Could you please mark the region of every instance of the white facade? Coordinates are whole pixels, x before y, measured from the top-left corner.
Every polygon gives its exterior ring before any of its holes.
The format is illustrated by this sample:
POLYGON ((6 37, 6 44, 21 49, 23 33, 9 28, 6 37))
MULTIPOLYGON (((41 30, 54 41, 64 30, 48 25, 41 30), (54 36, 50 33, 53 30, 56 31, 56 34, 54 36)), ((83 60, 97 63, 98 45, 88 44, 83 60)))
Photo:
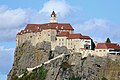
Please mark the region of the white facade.
POLYGON ((103 57, 107 56, 109 50, 107 49, 95 49, 95 54, 98 56, 103 57))
POLYGON ((120 46, 118 44, 114 43, 98 43, 95 49, 95 51, 96 55, 101 56, 101 57, 106 56, 110 54, 115 55, 120 55, 120 46))
POLYGON ((82 38, 69 38, 69 35, 67 36, 59 36, 60 33, 65 32, 69 33, 69 34, 73 34, 74 29, 71 28, 70 24, 61 24, 55 23, 56 21, 56 14, 53 12, 51 15, 50 23, 41 25, 45 27, 40 28, 42 27, 40 27, 39 28, 39 24, 35 24, 35 26, 31 27, 30 25, 30 29, 26 29, 21 31, 21 32, 17 34, 16 39, 16 46, 18 46, 25 42, 27 40, 31 41, 32 45, 34 46, 39 42, 41 42, 46 41, 51 43, 51 49, 54 50, 56 46, 66 46, 67 48, 72 50, 76 52, 80 52, 80 48, 92 49, 91 48, 91 39, 89 38, 90 39, 82 38), (35 27, 37 28, 35 31, 35 27), (37 25, 38 27, 36 27, 37 25), (89 46, 86 46, 87 45, 89 46))

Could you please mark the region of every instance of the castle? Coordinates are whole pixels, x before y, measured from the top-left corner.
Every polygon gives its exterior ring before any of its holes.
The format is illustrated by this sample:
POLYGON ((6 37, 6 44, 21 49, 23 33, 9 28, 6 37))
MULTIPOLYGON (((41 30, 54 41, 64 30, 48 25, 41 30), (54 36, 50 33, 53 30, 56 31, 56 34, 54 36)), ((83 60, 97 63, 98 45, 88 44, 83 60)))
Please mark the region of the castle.
MULTIPOLYGON (((42 24, 27 24, 26 28, 17 33, 16 40, 16 46, 18 46, 25 42, 27 40, 31 41, 32 45, 34 46, 39 42, 41 42, 46 41, 51 43, 51 50, 54 50, 56 46, 64 46, 71 50, 73 50, 75 52, 81 53, 85 54, 85 56, 89 55, 86 53, 94 54, 98 54, 100 56, 105 56, 108 52, 109 51, 105 49, 108 49, 107 47, 103 48, 104 47, 100 47, 102 46, 98 44, 96 48, 94 49, 96 50, 91 50, 93 46, 92 45, 92 39, 88 36, 87 36, 80 34, 75 34, 74 31, 73 27, 68 23, 58 23, 56 17, 57 16, 55 12, 56 11, 53 11, 50 18, 50 23, 42 24), (100 53, 101 51, 105 51, 101 53, 100 53)), ((115 49, 115 53, 116 52, 116 48, 117 50, 120 55, 120 45, 119 47, 116 43, 113 47, 112 46, 111 47, 112 43, 110 43, 111 48, 110 49, 112 48, 113 49, 113 53, 115 49)), ((106 44, 101 45, 103 46, 106 44)))
POLYGON ((16 46, 18 46, 27 40, 30 40, 33 46, 34 44, 34 46, 39 42, 47 41, 51 43, 51 49, 54 50, 56 46, 65 46, 69 49, 71 49, 75 51, 75 52, 79 52, 80 50, 80 48, 91 49, 92 45, 91 47, 91 40, 92 40, 89 36, 85 36, 81 34, 74 34, 74 30, 72 26, 68 23, 58 23, 56 19, 56 15, 54 11, 53 11, 51 15, 50 22, 51 23, 41 24, 27 24, 26 28, 25 29, 20 31, 17 35, 16 40, 16 46))

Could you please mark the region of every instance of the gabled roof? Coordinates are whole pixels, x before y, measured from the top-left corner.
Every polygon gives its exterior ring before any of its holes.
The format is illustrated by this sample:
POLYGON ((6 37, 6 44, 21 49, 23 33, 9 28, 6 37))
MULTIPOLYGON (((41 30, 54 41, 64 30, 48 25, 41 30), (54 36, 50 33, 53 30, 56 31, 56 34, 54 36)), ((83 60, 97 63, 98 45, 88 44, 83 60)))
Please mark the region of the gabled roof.
POLYGON ((98 43, 96 47, 96 49, 120 49, 120 46, 118 44, 114 43, 98 43))
POLYGON ((69 32, 63 32, 59 33, 58 37, 64 37, 64 36, 69 38, 67 39, 92 39, 88 36, 84 36, 81 34, 69 34, 69 32))
POLYGON ((83 35, 79 38, 84 39, 91 39, 89 36, 85 36, 83 35))
POLYGON ((64 36, 68 37, 69 36, 69 32, 62 32, 57 36, 61 37, 64 36))
POLYGON ((68 38, 69 39, 92 39, 88 36, 85 36, 81 34, 70 34, 68 38))
MULTIPOLYGON (((63 30, 74 30, 70 24, 68 23, 48 23, 44 24, 27 24, 26 28, 22 31, 20 33, 24 34, 24 30, 26 33, 35 32, 40 32, 41 30, 50 29, 63 30)), ((19 35, 19 34, 18 33, 18 35, 19 35)))
POLYGON ((74 30, 70 24, 66 23, 47 23, 45 24, 28 24, 25 29, 25 30, 28 29, 32 30, 36 30, 37 28, 38 27, 42 29, 56 29, 63 30, 61 29, 66 30, 74 30))
POLYGON ((70 34, 68 37, 68 39, 78 39, 83 35, 79 34, 70 34))

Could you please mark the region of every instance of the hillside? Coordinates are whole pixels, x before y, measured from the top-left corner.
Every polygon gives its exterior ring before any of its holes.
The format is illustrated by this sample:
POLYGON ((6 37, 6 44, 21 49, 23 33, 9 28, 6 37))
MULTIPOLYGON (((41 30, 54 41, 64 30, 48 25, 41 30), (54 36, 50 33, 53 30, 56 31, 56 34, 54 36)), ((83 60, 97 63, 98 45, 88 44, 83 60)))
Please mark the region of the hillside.
POLYGON ((8 80, 120 80, 120 56, 113 56, 116 58, 113 60, 112 61, 111 57, 103 58, 89 55, 88 57, 82 58, 82 55, 79 53, 74 53, 73 51, 69 50, 65 47, 64 46, 62 47, 57 46, 54 51, 51 51, 51 46, 49 42, 45 42, 39 43, 35 46, 32 46, 30 42, 31 41, 26 41, 26 42, 17 47, 15 51, 14 62, 13 66, 8 76, 8 80), (42 64, 41 66, 33 70, 32 72, 28 71, 27 72, 27 68, 32 68, 39 65, 42 64), (24 74, 21 78, 16 77, 19 76, 21 76, 19 75, 24 74))

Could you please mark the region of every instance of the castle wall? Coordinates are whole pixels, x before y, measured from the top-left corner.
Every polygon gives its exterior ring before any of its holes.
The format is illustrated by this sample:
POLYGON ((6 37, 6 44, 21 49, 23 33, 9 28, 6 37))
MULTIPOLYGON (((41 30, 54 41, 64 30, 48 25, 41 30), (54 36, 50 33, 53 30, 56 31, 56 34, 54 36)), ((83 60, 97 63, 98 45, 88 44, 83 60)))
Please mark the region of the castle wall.
POLYGON ((76 52, 80 52, 80 48, 85 48, 85 45, 89 45, 90 46, 89 50, 90 48, 91 50, 91 40, 83 39, 68 39, 67 41, 67 45, 68 49, 71 49, 75 51, 76 52), (86 42, 87 40, 87 44, 86 42))
POLYGON ((74 45, 73 39, 67 39, 67 47, 68 49, 72 49, 73 51, 74 45))
POLYGON ((97 56, 95 53, 95 51, 86 49, 81 49, 79 50, 82 55, 82 58, 87 57, 90 53, 90 55, 94 55, 97 56))
POLYGON ((55 45, 62 46, 67 46, 67 37, 57 37, 56 43, 58 43, 55 45))
MULTIPOLYGON (((74 50, 74 52, 80 52, 80 48, 85 48, 85 45, 89 45, 89 49, 91 49, 91 40, 89 39, 68 39, 68 37, 64 36, 63 37, 59 36, 56 35, 58 34, 56 30, 57 29, 44 29, 46 30, 42 30, 41 32, 36 32, 32 33, 34 32, 28 33, 26 33, 21 35, 17 35, 16 40, 17 40, 16 43, 17 47, 20 43, 21 44, 27 40, 30 40, 33 46, 34 46, 39 42, 48 41, 46 42, 51 42, 51 49, 54 50, 56 46, 65 46, 69 49, 74 50)), ((66 31, 71 32, 72 34, 72 30, 68 30, 66 31)), ((60 30, 62 31, 60 32, 65 31, 67 30, 60 30)))
POLYGON ((98 56, 102 57, 107 56, 108 50, 109 49, 95 49, 95 55, 98 56))
POLYGON ((73 43, 74 50, 75 52, 79 52, 79 49, 82 48, 83 48, 81 41, 81 39, 74 39, 73 41, 74 45, 73 43))

